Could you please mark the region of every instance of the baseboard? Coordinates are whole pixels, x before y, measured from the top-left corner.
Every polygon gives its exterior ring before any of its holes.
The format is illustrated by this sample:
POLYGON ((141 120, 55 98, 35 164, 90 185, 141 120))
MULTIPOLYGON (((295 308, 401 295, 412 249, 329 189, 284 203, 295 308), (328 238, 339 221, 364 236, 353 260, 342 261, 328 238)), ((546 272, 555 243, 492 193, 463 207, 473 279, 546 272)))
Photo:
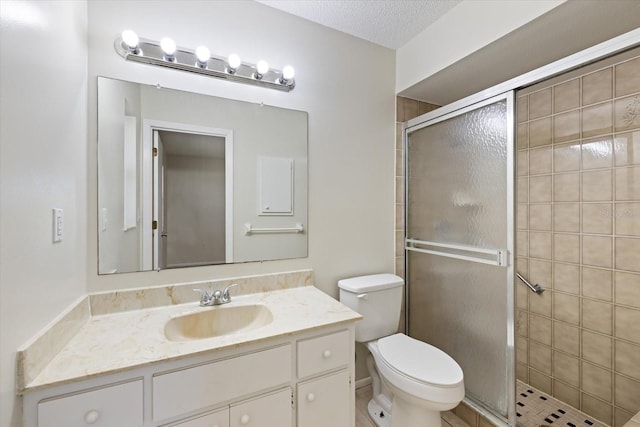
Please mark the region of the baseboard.
POLYGON ((373 382, 372 381, 371 377, 367 377, 355 381, 355 389, 357 389, 368 386, 369 385, 373 382))

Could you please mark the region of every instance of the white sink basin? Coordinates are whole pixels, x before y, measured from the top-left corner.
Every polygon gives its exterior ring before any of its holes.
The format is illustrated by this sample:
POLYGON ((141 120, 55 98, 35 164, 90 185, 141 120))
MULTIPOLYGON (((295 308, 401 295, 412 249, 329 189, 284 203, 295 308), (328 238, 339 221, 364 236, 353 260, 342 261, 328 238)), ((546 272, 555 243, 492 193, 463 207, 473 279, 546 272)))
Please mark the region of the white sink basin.
POLYGON ((215 306, 207 310, 171 318, 166 324, 164 331, 166 337, 171 341, 188 341, 216 337, 241 332, 249 331, 267 325, 273 321, 273 316, 271 312, 265 305, 260 304, 227 306, 215 306))

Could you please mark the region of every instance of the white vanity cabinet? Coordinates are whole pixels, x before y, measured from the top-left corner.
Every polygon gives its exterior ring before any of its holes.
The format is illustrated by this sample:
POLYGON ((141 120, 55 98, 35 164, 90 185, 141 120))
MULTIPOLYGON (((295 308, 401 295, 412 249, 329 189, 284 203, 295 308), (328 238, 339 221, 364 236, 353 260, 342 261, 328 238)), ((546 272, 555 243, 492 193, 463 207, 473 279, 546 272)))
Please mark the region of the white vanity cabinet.
POLYGON ((88 379, 65 384, 41 388, 24 394, 24 427, 78 427, 82 426, 121 427, 312 427, 320 426, 355 427, 354 353, 355 349, 353 321, 345 324, 316 328, 312 330, 222 349, 173 360, 161 362, 112 374, 98 375, 88 379))

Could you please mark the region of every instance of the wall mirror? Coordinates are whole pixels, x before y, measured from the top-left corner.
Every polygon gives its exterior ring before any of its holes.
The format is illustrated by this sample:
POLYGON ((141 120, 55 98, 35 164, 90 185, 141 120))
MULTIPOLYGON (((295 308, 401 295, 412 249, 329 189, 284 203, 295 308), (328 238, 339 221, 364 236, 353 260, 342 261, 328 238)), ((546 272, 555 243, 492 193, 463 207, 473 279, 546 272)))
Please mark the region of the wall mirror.
POLYGON ((307 257, 307 113, 303 112, 118 80, 98 76, 98 274, 121 273, 218 264, 307 257))

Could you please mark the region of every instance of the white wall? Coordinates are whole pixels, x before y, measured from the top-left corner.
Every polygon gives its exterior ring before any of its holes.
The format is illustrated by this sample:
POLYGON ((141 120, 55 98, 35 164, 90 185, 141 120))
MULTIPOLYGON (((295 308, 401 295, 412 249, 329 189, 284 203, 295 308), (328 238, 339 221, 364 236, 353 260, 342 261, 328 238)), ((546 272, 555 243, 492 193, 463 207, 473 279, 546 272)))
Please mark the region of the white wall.
POLYGON ((316 286, 337 297, 337 279, 353 275, 394 270, 394 120, 395 114, 394 77, 395 55, 392 51, 253 2, 241 1, 190 2, 130 1, 89 1, 89 162, 88 291, 97 291, 165 283, 313 267, 316 275, 316 286), (309 112, 309 257, 300 259, 101 276, 97 275, 96 233, 97 221, 95 169, 96 159, 96 79, 98 75, 248 101, 309 112), (132 28, 142 37, 158 40, 167 35, 173 37, 179 46, 192 47, 206 43, 214 54, 225 55, 234 52, 253 63, 264 57, 277 69, 291 63, 296 69, 296 89, 287 93, 234 83, 125 61, 114 52, 113 44, 115 39, 124 28, 132 28))
POLYGON ((1 1, 0 34, 0 152, 0 426, 21 426, 19 400, 15 398, 15 353, 18 348, 86 291, 87 147, 87 92, 86 3, 78 1, 1 1), (54 207, 64 209, 64 241, 52 244, 52 211, 54 207))
POLYGON ((488 45, 563 3, 567 0, 520 0, 516 1, 496 0, 485 0, 481 1, 462 1, 430 26, 396 51, 396 92, 400 92, 448 67, 458 61, 488 45))

